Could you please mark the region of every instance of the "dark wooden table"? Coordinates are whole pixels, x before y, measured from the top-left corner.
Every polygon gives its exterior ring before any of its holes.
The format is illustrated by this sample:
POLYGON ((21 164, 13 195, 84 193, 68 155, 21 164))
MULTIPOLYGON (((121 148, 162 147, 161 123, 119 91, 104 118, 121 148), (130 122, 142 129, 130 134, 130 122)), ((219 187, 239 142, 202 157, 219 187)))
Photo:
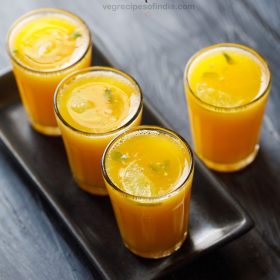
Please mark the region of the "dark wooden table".
MULTIPOLYGON (((273 85, 264 119, 260 152, 255 162, 243 171, 232 174, 216 174, 231 194, 236 197, 252 216, 256 224, 254 229, 239 239, 198 259, 165 279, 280 279, 280 108, 280 73, 278 69, 280 65, 280 0, 233 0, 175 1, 147 0, 149 4, 155 3, 184 4, 186 9, 168 9, 133 11, 128 9, 114 11, 104 9, 103 4, 118 4, 122 2, 118 0, 95 1, 91 0, 12 0, 2 0, 0 7, 0 71, 10 66, 5 49, 5 39, 8 28, 17 17, 32 9, 40 7, 56 7, 70 10, 84 18, 94 33, 93 40, 114 64, 132 74, 142 86, 145 96, 175 128, 190 140, 189 126, 182 83, 183 71, 186 62, 195 51, 210 44, 221 42, 238 42, 246 44, 260 51, 269 61, 273 74, 273 85)), ((0 279, 8 280, 41 279, 97 279, 97 274, 78 245, 52 210, 44 201, 2 145, 0 145, 0 279)), ((127 3, 144 4, 145 0, 132 0, 127 3)))

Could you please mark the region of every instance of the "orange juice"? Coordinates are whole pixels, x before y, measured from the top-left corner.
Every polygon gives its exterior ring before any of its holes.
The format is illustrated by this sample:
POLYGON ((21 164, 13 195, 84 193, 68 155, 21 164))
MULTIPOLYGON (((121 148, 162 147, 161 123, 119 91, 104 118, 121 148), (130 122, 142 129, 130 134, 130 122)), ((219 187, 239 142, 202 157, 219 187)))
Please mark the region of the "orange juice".
POLYGON ((192 154, 188 145, 182 138, 173 132, 159 127, 142 126, 138 128, 131 129, 113 140, 107 148, 103 156, 103 174, 116 217, 123 241, 126 247, 134 253, 143 257, 152 258, 159 258, 169 255, 180 248, 187 235, 191 189, 193 173, 193 163, 192 154))
POLYGON ((91 42, 90 33, 84 22, 76 16, 71 13, 55 9, 39 9, 25 15, 18 19, 11 28, 8 38, 8 49, 12 62, 14 74, 17 82, 21 97, 31 123, 36 130, 47 135, 58 135, 60 134, 56 121, 53 108, 53 98, 56 87, 61 80, 63 78, 73 70, 84 68, 89 66, 91 61, 91 42))
POLYGON ((259 148, 259 140, 261 125, 266 103, 270 88, 271 81, 270 72, 267 64, 263 58, 255 51, 247 47, 236 44, 218 44, 202 50, 192 57, 187 65, 185 73, 185 89, 187 97, 191 128, 195 151, 208 167, 220 171, 234 171, 243 168, 253 161, 259 148))
POLYGON ((59 85, 55 98, 55 109, 59 126, 63 137, 71 168, 75 179, 81 188, 94 194, 107 194, 101 172, 101 159, 103 151, 111 139, 129 127, 139 125, 141 121, 142 113, 142 94, 140 89, 136 82, 128 75, 118 70, 107 67, 92 67, 77 72, 65 78, 59 85))

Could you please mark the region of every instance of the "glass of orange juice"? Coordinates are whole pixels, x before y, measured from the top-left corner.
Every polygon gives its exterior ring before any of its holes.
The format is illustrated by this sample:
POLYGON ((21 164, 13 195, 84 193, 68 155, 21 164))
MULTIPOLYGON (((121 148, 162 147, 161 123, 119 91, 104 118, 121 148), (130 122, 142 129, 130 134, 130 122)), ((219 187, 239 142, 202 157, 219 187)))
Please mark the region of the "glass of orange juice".
POLYGON ((70 75, 61 81, 56 91, 54 102, 55 111, 66 149, 72 172, 77 183, 84 190, 94 194, 103 195, 107 194, 101 171, 101 158, 106 145, 116 136, 130 127, 139 125, 142 117, 143 101, 141 90, 136 81, 129 75, 119 70, 108 67, 91 67, 76 72, 70 75))
POLYGON ((197 154, 209 168, 224 172, 235 171, 245 167, 255 159, 259 148, 259 140, 263 116, 271 85, 271 74, 268 64, 261 55, 251 48, 238 44, 228 43, 224 43, 211 46, 201 50, 192 57, 187 64, 185 71, 184 82, 188 105, 191 129, 194 147, 197 154))
POLYGON ((115 138, 107 147, 103 155, 102 164, 103 174, 124 244, 128 249, 137 255, 148 258, 159 258, 167 256, 179 249, 187 236, 189 216, 191 190, 194 168, 192 152, 185 140, 175 133, 163 128, 152 126, 141 126, 129 130, 115 138))
POLYGON ((91 35, 87 26, 80 18, 73 14, 62 10, 45 8, 32 11, 19 18, 13 25, 8 33, 7 48, 12 64, 14 73, 22 100, 31 124, 37 131, 47 135, 60 135, 55 118, 53 106, 53 98, 56 87, 61 80, 64 77, 74 70, 84 68, 89 66, 91 62, 91 35))

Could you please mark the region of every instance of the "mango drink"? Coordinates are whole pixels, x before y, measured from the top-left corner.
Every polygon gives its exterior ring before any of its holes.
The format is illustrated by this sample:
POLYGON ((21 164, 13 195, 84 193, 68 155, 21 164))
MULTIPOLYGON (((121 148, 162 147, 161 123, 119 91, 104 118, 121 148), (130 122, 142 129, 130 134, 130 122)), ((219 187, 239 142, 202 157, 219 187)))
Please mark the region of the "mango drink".
POLYGON ((65 11, 54 9, 37 9, 23 16, 16 21, 9 32, 8 39, 8 50, 12 63, 14 73, 23 103, 28 115, 31 125, 38 131, 44 134, 51 135, 60 135, 55 118, 53 106, 53 98, 56 87, 61 80, 67 75, 74 70, 84 68, 89 66, 91 61, 91 38, 89 30, 83 21, 75 15, 65 11))
POLYGON ((72 172, 76 181, 82 189, 94 194, 98 194, 102 195, 107 194, 101 172, 101 159, 104 149, 111 139, 128 128, 134 126, 139 125, 141 121, 143 104, 141 90, 135 81, 128 75, 118 70, 107 67, 91 67, 74 73, 63 80, 58 87, 55 97, 55 111, 57 116, 58 124, 61 130, 72 172))
POLYGON ((218 44, 202 50, 192 57, 186 67, 184 80, 185 84, 193 142, 195 150, 198 155, 205 163, 209 167, 215 170, 222 171, 233 171, 241 169, 251 163, 254 159, 259 148, 259 140, 262 120, 271 83, 271 75, 267 64, 263 58, 255 51, 247 47, 236 44, 218 44))
POLYGON ((141 126, 129 130, 116 138, 111 142, 104 153, 102 163, 102 171, 113 207, 123 241, 126 247, 134 253, 140 256, 150 258, 159 258, 169 255, 180 248, 187 235, 191 189, 193 174, 193 162, 191 150, 186 142, 179 136, 173 132, 162 128, 149 126, 141 126))

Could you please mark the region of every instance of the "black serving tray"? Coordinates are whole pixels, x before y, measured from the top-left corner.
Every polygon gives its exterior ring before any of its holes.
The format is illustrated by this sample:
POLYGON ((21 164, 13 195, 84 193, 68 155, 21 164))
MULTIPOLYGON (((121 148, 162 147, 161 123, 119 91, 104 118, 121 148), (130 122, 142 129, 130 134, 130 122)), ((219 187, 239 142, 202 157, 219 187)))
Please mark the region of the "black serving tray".
MULTIPOLYGON (((219 183, 201 162, 196 159, 195 168, 195 176, 192 193, 189 236, 187 240, 179 251, 171 256, 160 260, 147 260, 131 254, 123 245, 118 230, 109 199, 105 197, 92 196, 80 190, 72 179, 63 144, 61 138, 46 137, 34 131, 29 125, 23 108, 19 99, 17 87, 11 71, 7 71, 0 76, 0 137, 8 149, 31 178, 37 187, 46 199, 53 207, 83 248, 100 274, 101 279, 151 279, 159 277, 171 270, 186 264, 195 257, 240 236, 252 228, 253 224, 252 220, 235 200, 225 191, 223 186, 219 183)), ((167 123, 159 116, 155 109, 145 102, 144 109, 143 124, 153 124, 168 127, 167 123)), ((95 64, 102 65, 108 65, 107 61, 95 47, 93 51, 95 64)))

